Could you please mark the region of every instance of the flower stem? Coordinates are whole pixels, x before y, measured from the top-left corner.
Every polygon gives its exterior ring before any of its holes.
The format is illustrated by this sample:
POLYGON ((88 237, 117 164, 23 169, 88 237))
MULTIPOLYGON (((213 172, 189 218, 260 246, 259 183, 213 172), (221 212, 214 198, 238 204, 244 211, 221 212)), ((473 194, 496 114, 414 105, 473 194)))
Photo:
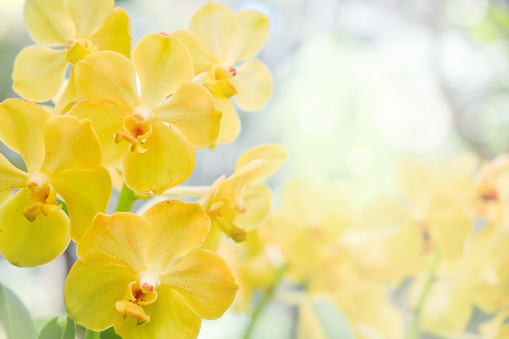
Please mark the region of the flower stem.
POLYGON ((85 335, 84 339, 100 339, 100 336, 101 332, 97 332, 87 329, 86 328, 85 335))
POLYGON ((276 273, 275 277, 274 282, 271 286, 267 291, 260 302, 256 307, 252 315, 251 321, 246 329, 244 334, 243 339, 249 339, 251 336, 257 322, 260 316, 263 312, 268 304, 271 300, 274 294, 277 287, 281 281, 287 268, 287 265, 283 265, 276 273))
POLYGON ((128 188, 124 182, 122 189, 120 193, 119 198, 117 203, 116 212, 130 212, 133 204, 136 199, 135 194, 129 187, 128 188))
POLYGON ((205 196, 209 192, 210 188, 209 186, 178 186, 180 187, 175 187, 164 192, 162 195, 166 196, 175 197, 201 197, 205 196))
POLYGON ((419 298, 417 306, 415 310, 414 315, 410 329, 407 339, 420 339, 420 323, 422 310, 425 302, 428 296, 440 262, 441 258, 440 252, 437 250, 431 266, 429 270, 423 287, 422 292, 419 298))

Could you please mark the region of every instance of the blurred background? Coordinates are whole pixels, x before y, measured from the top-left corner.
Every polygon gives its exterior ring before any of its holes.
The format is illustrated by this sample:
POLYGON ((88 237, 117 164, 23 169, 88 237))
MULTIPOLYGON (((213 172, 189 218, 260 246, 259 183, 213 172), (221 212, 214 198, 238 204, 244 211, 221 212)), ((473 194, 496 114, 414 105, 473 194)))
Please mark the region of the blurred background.
MULTIPOLYGON (((471 151, 485 159, 509 150, 509 1, 481 0, 233 0, 221 2, 235 10, 256 9, 270 16, 271 34, 259 57, 272 71, 275 85, 274 96, 266 107, 255 113, 239 112, 243 130, 235 143, 199 151, 196 169, 187 184, 207 185, 223 174, 230 175, 236 160, 243 152, 256 145, 275 142, 284 144, 290 150, 291 159, 268 184, 275 190, 274 204, 278 205, 278 193, 283 183, 290 178, 303 175, 342 181, 362 199, 376 192, 394 190, 395 169, 399 159, 409 157, 435 161, 447 160, 462 151, 471 151)), ((13 290, 25 303, 34 317, 43 321, 59 313, 63 315, 63 286, 66 273, 66 260, 62 257, 52 263, 33 269, 16 269, 0 257, 0 282, 13 290)), ((124 7, 131 16, 134 44, 147 33, 185 29, 195 11, 207 0, 116 0, 117 5, 124 7)), ((11 74, 15 57, 21 49, 33 43, 23 23, 23 0, 0 0, 0 101, 17 96, 12 90, 11 74)), ((223 319, 205 324, 200 338, 237 338, 248 320, 245 314, 229 312, 223 319)), ((290 320, 284 317, 273 317, 265 324, 271 331, 260 332, 260 338, 285 338, 290 320)), ((15 161, 17 157, 1 145, 2 152, 15 161)))

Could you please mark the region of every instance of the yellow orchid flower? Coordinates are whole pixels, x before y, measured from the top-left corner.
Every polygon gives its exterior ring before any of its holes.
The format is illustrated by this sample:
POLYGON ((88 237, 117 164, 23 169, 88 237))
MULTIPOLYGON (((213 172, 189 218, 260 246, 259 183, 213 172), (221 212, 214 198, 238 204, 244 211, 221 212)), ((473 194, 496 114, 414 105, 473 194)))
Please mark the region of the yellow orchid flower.
POLYGON ((263 107, 272 95, 272 81, 270 70, 261 61, 251 59, 259 52, 266 40, 269 33, 269 18, 258 11, 250 10, 243 10, 236 14, 224 5, 210 2, 200 8, 195 14, 191 20, 188 31, 177 31, 172 34, 187 46, 193 57, 198 82, 202 83, 215 96, 217 105, 223 112, 220 131, 217 143, 228 143, 234 141, 240 131, 240 120, 230 99, 233 95, 237 104, 242 110, 249 111, 257 110, 263 107), (237 62, 246 60, 246 62, 237 67, 237 62))
POLYGON ((116 51, 130 58, 131 42, 131 31, 129 15, 123 9, 118 7, 114 10, 114 0, 25 0, 24 11, 24 19, 29 32, 33 39, 38 43, 49 46, 66 47, 62 49, 54 49, 40 45, 34 45, 27 47, 20 52, 16 59, 13 74, 13 87, 16 93, 27 99, 38 102, 45 102, 55 97, 61 88, 67 68, 71 64, 71 76, 57 103, 56 112, 60 114, 66 112, 72 103, 80 97, 75 87, 74 78, 74 65, 88 54, 103 50, 109 50, 116 51))
POLYGON ((209 192, 200 202, 212 221, 212 227, 211 234, 206 244, 206 248, 213 250, 217 249, 223 233, 237 242, 244 241, 246 237, 246 233, 252 231, 265 221, 271 209, 272 192, 266 185, 259 183, 279 169, 288 158, 289 154, 285 147, 277 144, 268 144, 256 147, 244 153, 238 160, 236 164, 234 174, 228 178, 221 177, 211 186, 209 192))
POLYGON ((114 325, 115 331, 123 338, 196 338, 200 328, 201 319, 216 319, 226 311, 234 300, 238 287, 226 262, 219 256, 200 247, 210 231, 210 220, 198 204, 175 201, 164 201, 154 206, 141 216, 131 213, 116 213, 110 216, 99 213, 93 223, 78 245, 77 250, 79 259, 71 269, 65 285, 65 303, 69 316, 79 324, 96 331, 100 331, 114 325))
POLYGON ((21 155, 26 164, 27 172, 16 169, 4 156, 0 154, 0 234, 0 252, 8 261, 17 266, 38 266, 54 259, 64 251, 69 242, 69 235, 77 242, 90 225, 95 213, 105 211, 111 194, 111 181, 107 170, 101 164, 101 152, 99 142, 88 120, 80 122, 74 117, 62 116, 51 118, 48 112, 36 104, 20 99, 9 99, 0 104, 0 140, 13 150, 21 155), (57 200, 57 194, 66 202, 70 218, 66 216, 57 200), (14 189, 20 190, 11 198, 14 189))
POLYGON ((75 73, 77 87, 84 98, 73 106, 70 114, 82 119, 87 118, 91 120, 100 140, 104 157, 104 164, 108 167, 117 167, 122 164, 125 184, 137 193, 150 195, 163 193, 167 189, 178 185, 188 178, 194 168, 196 155, 194 148, 208 147, 217 139, 222 111, 215 109, 213 96, 202 86, 191 82, 193 75, 192 59, 186 47, 175 38, 164 34, 149 34, 141 39, 133 49, 132 61, 119 53, 108 51, 102 51, 90 55, 76 64, 75 73), (136 74, 140 77, 141 95, 137 91, 136 74))

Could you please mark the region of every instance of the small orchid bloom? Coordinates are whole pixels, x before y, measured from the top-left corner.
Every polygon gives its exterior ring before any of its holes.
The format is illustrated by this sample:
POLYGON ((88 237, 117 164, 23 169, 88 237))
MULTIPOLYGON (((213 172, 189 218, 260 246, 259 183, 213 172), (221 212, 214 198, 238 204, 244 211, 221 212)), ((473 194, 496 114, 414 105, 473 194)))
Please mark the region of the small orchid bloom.
POLYGON ((233 95, 237 104, 242 110, 249 111, 257 110, 263 107, 272 95, 272 80, 270 71, 265 64, 258 60, 251 59, 260 51, 269 34, 269 18, 258 11, 250 10, 243 10, 236 14, 224 5, 210 2, 200 8, 195 14, 191 20, 188 31, 177 31, 172 34, 186 45, 193 57, 197 77, 196 81, 203 84, 215 96, 217 105, 223 112, 220 131, 217 143, 228 143, 234 141, 240 131, 240 120, 230 99, 233 95), (247 61, 239 66, 235 65, 241 61, 247 61))
POLYGON ((71 65, 70 78, 64 90, 58 97, 56 109, 57 114, 65 113, 80 96, 75 87, 74 80, 74 65, 88 54, 103 50, 113 50, 129 57, 131 48, 131 35, 130 20, 128 14, 121 8, 114 9, 114 0, 26 0, 24 7, 24 19, 30 34, 34 40, 42 45, 33 45, 22 50, 16 58, 13 74, 13 89, 21 96, 27 99, 38 102, 44 102, 54 98, 62 87, 68 66, 71 65), (53 49, 43 45, 60 47, 64 49, 53 49))
POLYGON ((207 248, 216 249, 219 244, 222 232, 237 242, 244 241, 246 237, 246 232, 252 231, 265 221, 271 209, 272 193, 269 187, 260 183, 278 170, 289 157, 287 149, 283 146, 275 144, 269 144, 256 147, 244 153, 237 161, 234 174, 228 178, 220 177, 211 187, 208 194, 200 202, 212 220, 212 228, 211 235, 207 242, 207 248))
POLYGON ((77 64, 75 71, 77 87, 84 98, 73 107, 70 113, 80 119, 86 118, 91 120, 100 140, 104 157, 104 164, 108 167, 117 167, 122 164, 124 179, 127 186, 138 193, 150 195, 159 194, 170 188, 178 185, 188 178, 194 168, 196 157, 194 148, 208 147, 217 139, 222 111, 215 109, 213 96, 202 86, 191 82, 194 73, 191 57, 186 47, 175 38, 164 34, 149 34, 141 39, 133 49, 132 61, 119 53, 108 51, 97 52, 88 56, 77 64), (136 73, 140 79, 141 95, 137 92, 136 73))
POLYGON ((27 168, 27 172, 15 168, 4 156, 0 154, 0 204, 4 203, 0 209, 0 254, 15 266, 38 266, 53 260, 64 251, 69 242, 69 235, 77 242, 89 226, 96 213, 105 211, 111 194, 111 183, 108 171, 101 164, 101 154, 100 145, 89 121, 79 122, 75 117, 63 116, 51 118, 48 112, 36 104, 20 99, 9 99, 0 104, 0 140, 7 146, 21 155, 27 168), (62 205, 57 201, 57 193, 66 204, 69 212, 69 219, 61 209, 62 205), (12 190, 19 190, 12 196, 12 190))
POLYGON ((175 201, 164 201, 154 206, 141 216, 131 213, 116 213, 110 216, 99 213, 76 249, 79 259, 71 269, 65 285, 65 302, 68 315, 79 324, 95 331, 101 331, 113 325, 117 334, 126 339, 171 338, 197 338, 200 329, 201 319, 215 319, 220 317, 232 304, 238 289, 227 263, 219 256, 200 247, 210 231, 210 220, 198 204, 175 201))

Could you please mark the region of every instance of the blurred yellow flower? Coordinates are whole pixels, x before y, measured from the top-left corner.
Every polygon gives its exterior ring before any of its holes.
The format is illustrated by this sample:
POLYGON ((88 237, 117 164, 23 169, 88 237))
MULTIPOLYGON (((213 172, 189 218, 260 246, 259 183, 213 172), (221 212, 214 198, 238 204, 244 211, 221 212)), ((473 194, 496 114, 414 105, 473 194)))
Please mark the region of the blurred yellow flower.
POLYGON ((328 183, 302 178, 297 178, 286 184, 283 193, 282 206, 280 210, 272 214, 266 225, 260 229, 261 236, 265 243, 274 243, 281 249, 288 266, 288 274, 294 281, 308 285, 313 285, 315 279, 321 280, 323 272, 331 272, 345 253, 339 242, 339 238, 342 233, 354 225, 354 211, 352 201, 341 184, 328 183))
MULTIPOLYGON (((320 298, 330 299, 348 317, 357 338, 367 339, 379 337, 392 338, 403 338, 404 329, 402 316, 396 307, 389 302, 386 291, 378 284, 366 281, 360 276, 354 261, 340 242, 342 234, 355 226, 357 217, 353 199, 350 193, 342 183, 324 182, 316 179, 298 178, 288 182, 284 189, 281 209, 272 214, 268 222, 259 229, 260 237, 264 246, 277 246, 286 266, 285 277, 301 286, 301 296, 280 296, 282 300, 291 299, 297 305, 299 317, 298 338, 326 338, 309 300, 320 298)), ((241 280, 241 289, 250 285, 241 280)), ((244 271, 250 271, 247 266, 244 271)))
POLYGON ((226 262, 219 256, 209 251, 199 248, 209 233, 210 220, 199 205, 177 201, 164 201, 154 206, 141 216, 130 213, 116 213, 111 216, 98 214, 89 230, 84 236, 77 248, 79 259, 70 271, 65 287, 65 301, 68 314, 79 324, 96 331, 100 331, 114 325, 116 332, 123 338, 196 338, 200 329, 201 319, 214 319, 219 317, 229 308, 235 297, 238 287, 226 262))
POLYGON ((71 104, 80 97, 75 87, 74 78, 74 65, 88 54, 103 50, 114 50, 130 58, 131 42, 131 31, 129 15, 121 8, 114 9, 114 0, 26 0, 24 8, 24 19, 30 34, 35 41, 44 45, 66 48, 54 49, 39 45, 34 45, 27 47, 20 52, 16 59, 13 74, 13 89, 21 96, 27 99, 38 102, 44 102, 54 98, 61 87, 69 64, 71 64, 71 73, 70 78, 57 103, 56 112, 60 114, 68 110, 71 104))
POLYGON ((347 232, 342 241, 357 259, 359 266, 365 277, 379 281, 387 281, 400 282, 403 278, 416 275, 424 269, 431 253, 438 250, 447 261, 459 260, 464 251, 466 242, 471 235, 473 222, 469 215, 469 207, 465 205, 463 192, 457 189, 435 168, 413 160, 406 160, 400 163, 398 174, 398 187, 403 200, 387 194, 380 194, 367 202, 360 213, 359 226, 347 232))
POLYGON ((174 37, 158 34, 149 34, 141 39, 133 49, 132 61, 119 53, 108 51, 94 53, 77 63, 75 70, 76 84, 84 99, 76 103, 70 113, 80 119, 89 118, 100 140, 104 156, 104 164, 108 167, 116 167, 122 164, 125 183, 132 190, 145 195, 159 194, 170 188, 180 184, 189 177, 194 168, 196 157, 194 148, 209 147, 217 138, 222 111, 215 109, 213 97, 203 86, 190 82, 193 77, 193 66, 191 57, 185 46, 174 37), (137 92, 136 73, 139 77, 141 88, 141 95, 137 92))
MULTIPOLYGON (((463 332, 470 320, 473 310, 472 300, 474 296, 471 286, 463 280, 449 279, 438 279, 432 283, 430 291, 425 300, 420 311, 420 323, 423 330, 428 333, 444 338, 448 338, 456 336, 463 332)), ((409 297, 410 305, 414 306, 416 305, 424 287, 424 277, 423 276, 415 280, 409 293, 409 297)))
POLYGON ((230 98, 235 95, 235 101, 242 110, 249 111, 257 110, 263 107, 272 95, 272 81, 270 70, 260 61, 251 59, 259 52, 266 40, 269 33, 269 18, 262 13, 252 10, 245 10, 235 14, 227 6, 210 2, 200 8, 195 14, 191 20, 188 31, 177 31, 172 34, 185 44, 193 56, 197 81, 207 87, 216 99, 217 106, 224 112, 220 131, 217 143, 224 143, 233 142, 240 131, 240 121, 230 98), (248 60, 240 66, 236 68, 236 62, 248 60))
POLYGON ((475 201, 474 212, 476 216, 484 218, 493 223, 502 223, 509 227, 509 155, 501 155, 491 161, 486 161, 481 168, 480 172, 474 179, 473 186, 475 197, 475 201))
POLYGON ((386 338, 397 339, 403 339, 405 336, 405 329, 402 312, 394 305, 389 300, 387 291, 383 286, 365 281, 352 274, 352 272, 345 273, 337 283, 337 291, 332 294, 333 299, 341 310, 347 315, 350 322, 358 339, 386 338))
POLYGON ((479 331, 483 339, 504 339, 509 337, 509 324, 506 322, 509 317, 509 310, 504 310, 496 315, 494 318, 484 323, 479 326, 479 331))
POLYGON ((11 263, 18 266, 37 266, 53 260, 64 251, 69 242, 69 234, 75 241, 79 241, 83 233, 88 229, 95 214, 105 211, 111 194, 111 182, 108 172, 101 164, 101 152, 99 142, 88 120, 80 122, 74 117, 64 116, 50 118, 49 113, 36 104, 21 99, 9 99, 0 104, 0 139, 10 148, 20 154, 25 162, 28 173, 18 170, 2 155, 0 155, 0 205, 5 202, 0 210, 0 253, 11 263), (69 212, 70 222, 57 200, 58 193, 65 202, 69 212), (9 200, 14 189, 20 190, 9 200))
POLYGON ((257 230, 246 233, 246 240, 240 244, 225 241, 221 243, 217 253, 226 259, 233 272, 235 279, 240 286, 239 294, 236 297, 234 305, 236 309, 245 310, 253 306, 251 300, 254 291, 259 290, 266 291, 273 285, 277 272, 277 268, 270 259, 265 250, 265 244, 261 241, 257 230))

